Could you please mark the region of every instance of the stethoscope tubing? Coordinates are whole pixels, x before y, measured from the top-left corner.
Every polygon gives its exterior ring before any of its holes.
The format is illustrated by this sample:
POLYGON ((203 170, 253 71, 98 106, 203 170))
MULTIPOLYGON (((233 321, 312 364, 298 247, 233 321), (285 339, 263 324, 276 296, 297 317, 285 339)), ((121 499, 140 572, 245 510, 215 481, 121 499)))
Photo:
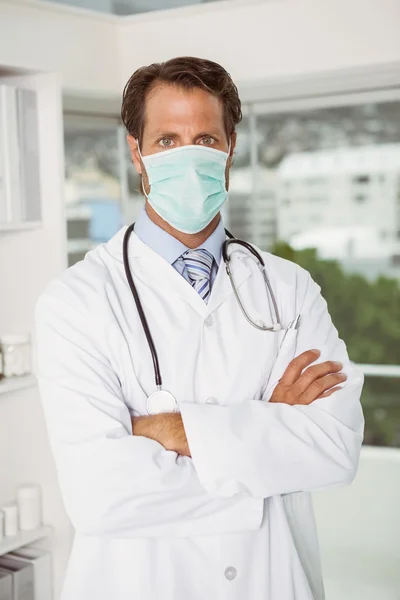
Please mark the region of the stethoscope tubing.
MULTIPOLYGON (((275 297, 266 270, 264 260, 258 251, 248 242, 236 238, 225 228, 225 232, 229 239, 224 241, 222 248, 222 255, 231 284, 237 301, 246 319, 251 325, 260 330, 267 331, 277 331, 281 329, 279 313, 275 297), (228 253, 229 245, 236 243, 242 246, 248 250, 259 262, 259 267, 263 275, 273 306, 276 320, 276 324, 269 327, 255 323, 249 316, 246 311, 237 290, 230 267, 231 254, 228 253)), ((123 262, 126 277, 134 299, 152 357, 156 385, 159 391, 162 386, 162 380, 158 357, 154 342, 151 333, 136 286, 133 280, 129 265, 128 250, 129 240, 134 228, 135 223, 132 223, 126 230, 123 241, 123 262)))
POLYGON ((129 265, 128 252, 128 247, 130 236, 134 228, 135 223, 132 223, 125 232, 123 243, 123 260, 126 277, 130 287, 142 325, 145 333, 152 358, 155 377, 155 382, 158 388, 160 389, 162 385, 162 380, 159 363, 157 352, 155 346, 147 320, 135 285, 132 276, 129 265))
POLYGON ((281 328, 279 311, 269 278, 267 274, 265 264, 263 259, 259 252, 248 242, 234 238, 233 234, 229 234, 230 239, 225 241, 222 248, 222 254, 228 276, 229 276, 236 299, 243 314, 248 322, 257 329, 264 331, 279 331, 281 328), (264 325, 259 325, 252 320, 245 309, 236 287, 230 265, 231 256, 228 252, 228 248, 230 244, 238 244, 244 247, 256 258, 259 263, 258 265, 262 274, 268 290, 269 295, 272 301, 275 315, 276 323, 268 328, 264 325))

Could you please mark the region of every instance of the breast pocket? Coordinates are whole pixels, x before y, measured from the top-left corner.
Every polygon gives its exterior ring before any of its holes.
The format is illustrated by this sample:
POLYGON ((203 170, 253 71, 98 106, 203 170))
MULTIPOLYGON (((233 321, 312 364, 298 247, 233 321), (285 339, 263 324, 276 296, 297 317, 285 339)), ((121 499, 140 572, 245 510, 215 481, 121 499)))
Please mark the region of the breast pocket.
POLYGON ((297 343, 298 329, 290 329, 285 332, 284 337, 281 343, 277 357, 273 366, 264 392, 262 396, 262 400, 269 400, 277 384, 283 375, 288 365, 295 356, 297 343))

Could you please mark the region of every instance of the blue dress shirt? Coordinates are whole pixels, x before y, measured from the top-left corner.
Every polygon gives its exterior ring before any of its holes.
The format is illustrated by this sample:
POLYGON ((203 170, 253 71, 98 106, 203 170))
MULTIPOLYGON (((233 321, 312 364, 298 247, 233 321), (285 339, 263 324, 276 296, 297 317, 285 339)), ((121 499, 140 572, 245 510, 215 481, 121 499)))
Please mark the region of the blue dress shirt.
MULTIPOLYGON (((166 260, 170 264, 190 283, 190 282, 182 256, 189 248, 177 239, 154 223, 147 214, 144 206, 136 221, 134 231, 142 241, 166 260)), ((209 251, 212 255, 214 259, 211 271, 210 285, 212 286, 222 258, 222 246, 226 236, 222 220, 221 218, 216 228, 199 248, 203 248, 209 251)))

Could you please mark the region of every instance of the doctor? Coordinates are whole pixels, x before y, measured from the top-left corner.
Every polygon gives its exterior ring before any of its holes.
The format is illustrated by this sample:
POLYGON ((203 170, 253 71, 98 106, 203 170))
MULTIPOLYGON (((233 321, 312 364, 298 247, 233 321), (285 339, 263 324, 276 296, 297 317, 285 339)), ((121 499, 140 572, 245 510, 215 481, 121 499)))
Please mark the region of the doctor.
POLYGON ((240 298, 252 322, 243 315, 221 256, 226 235, 219 211, 225 201, 241 109, 236 87, 225 69, 212 61, 184 57, 138 69, 125 86, 122 111, 133 162, 141 177, 146 203, 128 239, 125 228, 49 284, 37 303, 36 314, 41 396, 65 505, 76 532, 61 600, 320 600, 324 598, 318 547, 310 491, 350 483, 356 472, 363 433, 363 418, 359 401, 363 376, 350 364, 344 343, 339 339, 317 285, 302 268, 262 251, 272 295, 250 250, 236 244, 229 248, 229 263, 240 298), (147 333, 128 280, 129 273, 135 287, 148 329, 147 333))

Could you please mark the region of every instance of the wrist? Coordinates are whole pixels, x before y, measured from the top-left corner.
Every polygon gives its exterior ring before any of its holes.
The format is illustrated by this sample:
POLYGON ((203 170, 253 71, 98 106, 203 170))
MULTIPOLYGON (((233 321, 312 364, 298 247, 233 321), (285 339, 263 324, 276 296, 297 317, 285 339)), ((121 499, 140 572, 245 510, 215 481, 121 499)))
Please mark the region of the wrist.
POLYGON ((165 423, 164 421, 165 430, 164 447, 168 450, 173 451, 180 455, 190 456, 185 430, 183 424, 182 418, 180 413, 170 413, 165 416, 165 423))
POLYGON ((181 415, 180 413, 164 413, 160 414, 147 416, 132 417, 133 435, 143 436, 158 442, 167 450, 173 451, 179 454, 190 456, 185 432, 181 415))
POLYGON ((164 437, 164 445, 166 449, 180 453, 181 438, 182 436, 180 434, 183 428, 182 420, 180 413, 168 413, 164 415, 162 433, 164 437))

